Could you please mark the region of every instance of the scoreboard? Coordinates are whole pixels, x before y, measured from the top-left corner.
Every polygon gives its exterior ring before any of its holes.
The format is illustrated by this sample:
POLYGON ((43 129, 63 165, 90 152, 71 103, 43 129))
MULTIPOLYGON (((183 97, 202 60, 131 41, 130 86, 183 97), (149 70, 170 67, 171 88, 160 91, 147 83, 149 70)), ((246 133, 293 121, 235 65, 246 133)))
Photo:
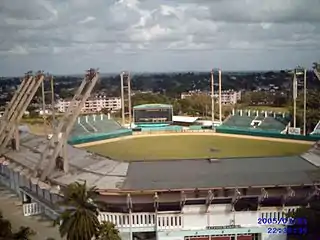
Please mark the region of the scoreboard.
POLYGON ((134 112, 134 121, 136 124, 141 123, 172 123, 172 114, 173 116, 172 108, 160 108, 156 109, 135 109, 134 112))

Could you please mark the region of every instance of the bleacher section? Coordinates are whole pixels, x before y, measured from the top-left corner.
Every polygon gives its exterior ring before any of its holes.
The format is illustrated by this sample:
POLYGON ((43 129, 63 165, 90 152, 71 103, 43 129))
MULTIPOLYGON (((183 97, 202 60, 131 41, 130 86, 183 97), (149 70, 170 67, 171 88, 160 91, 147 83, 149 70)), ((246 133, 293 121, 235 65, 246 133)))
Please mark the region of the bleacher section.
POLYGON ((282 132, 286 127, 288 123, 288 117, 284 114, 262 111, 238 110, 234 110, 232 114, 221 126, 217 127, 223 129, 223 128, 230 129, 237 129, 241 130, 242 129, 256 131, 263 131, 282 132))
POLYGON ((77 121, 72 130, 69 138, 68 143, 73 144, 78 144, 90 142, 103 140, 113 138, 124 136, 132 135, 132 131, 130 129, 124 128, 117 122, 113 120, 108 118, 107 116, 102 114, 103 115, 98 115, 82 116, 78 117, 77 121))
POLYGON ((230 116, 228 120, 222 124, 225 126, 236 127, 247 128, 251 127, 251 123, 253 119, 254 121, 254 117, 245 116, 235 115, 234 116, 230 116))
POLYGON ((266 130, 270 130, 270 129, 274 130, 278 130, 281 131, 285 129, 286 125, 285 125, 281 122, 280 122, 274 118, 272 117, 266 117, 258 127, 261 129, 266 130))

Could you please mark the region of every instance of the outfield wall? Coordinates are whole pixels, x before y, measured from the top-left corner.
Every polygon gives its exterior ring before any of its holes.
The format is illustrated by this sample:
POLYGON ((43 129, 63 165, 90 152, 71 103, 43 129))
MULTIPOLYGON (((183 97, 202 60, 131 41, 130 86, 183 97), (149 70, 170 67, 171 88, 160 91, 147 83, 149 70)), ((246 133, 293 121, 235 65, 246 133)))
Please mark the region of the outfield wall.
POLYGON ((298 140, 315 142, 319 140, 320 140, 320 136, 314 135, 306 135, 308 136, 301 135, 281 134, 281 133, 274 131, 265 131, 261 130, 257 131, 257 130, 242 129, 222 127, 221 126, 217 128, 216 129, 216 133, 230 134, 241 135, 254 136, 259 137, 276 138, 285 139, 298 140))

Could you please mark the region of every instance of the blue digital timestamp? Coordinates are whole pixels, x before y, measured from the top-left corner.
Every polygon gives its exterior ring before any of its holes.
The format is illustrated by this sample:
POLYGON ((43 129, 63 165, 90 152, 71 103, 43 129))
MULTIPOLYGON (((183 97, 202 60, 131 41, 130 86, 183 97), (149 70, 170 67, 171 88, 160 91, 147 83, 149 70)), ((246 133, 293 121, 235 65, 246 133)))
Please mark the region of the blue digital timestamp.
POLYGON ((257 223, 260 225, 300 225, 307 225, 307 219, 305 218, 288 218, 282 217, 280 218, 258 218, 257 223))
POLYGON ((307 233, 308 232, 306 227, 293 227, 287 226, 289 227, 284 227, 278 228, 280 227, 267 228, 267 233, 270 234, 281 234, 298 235, 306 235, 307 233))

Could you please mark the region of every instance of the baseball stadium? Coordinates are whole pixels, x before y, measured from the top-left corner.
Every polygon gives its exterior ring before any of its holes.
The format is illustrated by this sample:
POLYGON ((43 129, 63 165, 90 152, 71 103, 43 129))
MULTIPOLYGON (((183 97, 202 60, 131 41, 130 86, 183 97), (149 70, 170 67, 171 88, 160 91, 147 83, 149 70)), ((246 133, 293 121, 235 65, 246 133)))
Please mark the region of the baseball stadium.
POLYGON ((109 114, 80 115, 81 109, 99 77, 97 70, 89 69, 68 110, 61 119, 50 136, 39 136, 17 126, 24 111, 45 78, 42 74, 26 76, 1 119, 0 132, 1 147, 0 172, 0 181, 21 197, 23 215, 28 216, 43 214, 52 219, 56 219, 62 210, 56 203, 62 198, 61 189, 76 181, 86 181, 88 185, 96 187, 99 201, 99 221, 110 221, 117 225, 123 240, 142 239, 175 240, 286 240, 286 227, 293 221, 283 221, 289 214, 294 212, 299 208, 319 199, 320 136, 318 124, 311 135, 299 135, 292 133, 289 126, 290 117, 284 113, 253 110, 233 110, 232 114, 216 127, 196 117, 173 116, 173 106, 164 104, 149 104, 132 106, 132 122, 128 125, 121 124, 111 118, 109 114), (279 229, 276 234, 271 232, 273 228, 279 229))

